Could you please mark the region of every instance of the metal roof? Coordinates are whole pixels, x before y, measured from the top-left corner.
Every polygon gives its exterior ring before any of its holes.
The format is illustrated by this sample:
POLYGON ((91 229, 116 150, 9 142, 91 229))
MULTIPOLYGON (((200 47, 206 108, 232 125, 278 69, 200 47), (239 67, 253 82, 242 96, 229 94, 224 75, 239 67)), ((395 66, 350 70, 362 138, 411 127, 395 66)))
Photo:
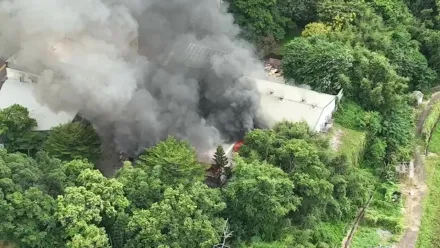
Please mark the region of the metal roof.
POLYGON ((265 118, 269 125, 285 120, 293 122, 298 122, 303 121, 307 122, 312 129, 314 130, 325 108, 336 99, 336 96, 322 93, 290 85, 258 79, 254 79, 258 90, 260 93, 260 113, 262 118, 265 118))
POLYGON ((211 58, 215 55, 219 55, 221 56, 227 54, 227 52, 225 51, 214 49, 204 46, 193 43, 190 43, 186 49, 183 55, 183 61, 187 66, 199 68, 199 67, 203 67, 205 64, 209 62, 211 58))

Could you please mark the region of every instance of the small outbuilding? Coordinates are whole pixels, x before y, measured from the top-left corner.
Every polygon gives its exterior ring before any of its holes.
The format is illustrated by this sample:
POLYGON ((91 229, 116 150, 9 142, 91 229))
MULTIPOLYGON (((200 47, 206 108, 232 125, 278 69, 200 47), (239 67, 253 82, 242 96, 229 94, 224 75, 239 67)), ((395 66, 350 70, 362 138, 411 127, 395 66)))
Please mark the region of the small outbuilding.
POLYGON ((415 91, 412 93, 416 101, 417 105, 418 105, 422 104, 424 95, 422 92, 418 91, 415 91))

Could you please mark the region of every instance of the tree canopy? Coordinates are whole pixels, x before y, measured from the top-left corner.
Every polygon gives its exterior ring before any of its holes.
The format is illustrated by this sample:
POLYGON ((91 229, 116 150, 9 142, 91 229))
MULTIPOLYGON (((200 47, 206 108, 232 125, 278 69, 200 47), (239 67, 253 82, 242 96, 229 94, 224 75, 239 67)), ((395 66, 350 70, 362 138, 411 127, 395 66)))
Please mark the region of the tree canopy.
POLYGON ((74 122, 53 128, 50 132, 44 144, 44 148, 50 156, 58 158, 65 161, 69 161, 75 159, 87 159, 92 162, 96 161, 101 153, 100 148, 101 143, 99 137, 91 125, 85 125, 78 122, 74 122))

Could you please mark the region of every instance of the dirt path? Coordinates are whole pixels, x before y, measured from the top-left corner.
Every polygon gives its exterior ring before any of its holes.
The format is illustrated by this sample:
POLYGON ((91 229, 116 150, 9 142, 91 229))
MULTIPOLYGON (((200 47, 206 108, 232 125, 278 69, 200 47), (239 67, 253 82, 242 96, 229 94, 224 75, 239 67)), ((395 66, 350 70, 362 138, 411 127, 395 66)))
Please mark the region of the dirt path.
MULTIPOLYGON (((402 191, 405 197, 405 210, 404 224, 406 228, 400 241, 392 247, 399 248, 415 248, 419 231, 420 229, 422 214, 422 205, 423 199, 426 194, 428 189, 426 183, 426 176, 424 167, 423 154, 424 153, 423 148, 419 146, 416 149, 414 157, 414 172, 411 172, 414 176, 407 179, 403 186, 402 191)), ((429 101, 426 105, 419 117, 416 130, 416 135, 419 136, 422 130, 423 124, 430 112, 432 106, 440 100, 440 92, 434 93, 429 101)))
POLYGON ((334 152, 338 151, 340 146, 341 140, 341 138, 343 135, 344 134, 342 130, 338 128, 334 133, 330 141, 331 147, 334 152))
POLYGON ((415 248, 416 246, 417 239, 420 228, 422 215, 422 203, 423 199, 427 192, 427 186, 425 182, 426 177, 423 164, 423 151, 420 151, 421 147, 418 147, 415 155, 414 166, 414 178, 408 178, 408 180, 404 185, 402 189, 402 193, 406 196, 405 201, 404 225, 407 227, 404 231, 404 233, 399 243, 392 247, 399 248, 415 248))

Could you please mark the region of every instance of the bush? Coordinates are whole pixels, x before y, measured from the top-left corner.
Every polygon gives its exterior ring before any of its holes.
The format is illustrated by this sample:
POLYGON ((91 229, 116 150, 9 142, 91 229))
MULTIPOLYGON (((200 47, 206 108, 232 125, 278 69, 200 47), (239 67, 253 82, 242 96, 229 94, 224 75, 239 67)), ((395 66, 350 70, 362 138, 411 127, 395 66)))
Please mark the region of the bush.
POLYGON ((335 122, 338 123, 344 127, 351 129, 358 130, 365 126, 364 118, 365 116, 365 112, 362 108, 362 107, 355 103, 351 101, 346 101, 344 102, 343 102, 339 110, 335 113, 334 118, 335 118, 335 122))

